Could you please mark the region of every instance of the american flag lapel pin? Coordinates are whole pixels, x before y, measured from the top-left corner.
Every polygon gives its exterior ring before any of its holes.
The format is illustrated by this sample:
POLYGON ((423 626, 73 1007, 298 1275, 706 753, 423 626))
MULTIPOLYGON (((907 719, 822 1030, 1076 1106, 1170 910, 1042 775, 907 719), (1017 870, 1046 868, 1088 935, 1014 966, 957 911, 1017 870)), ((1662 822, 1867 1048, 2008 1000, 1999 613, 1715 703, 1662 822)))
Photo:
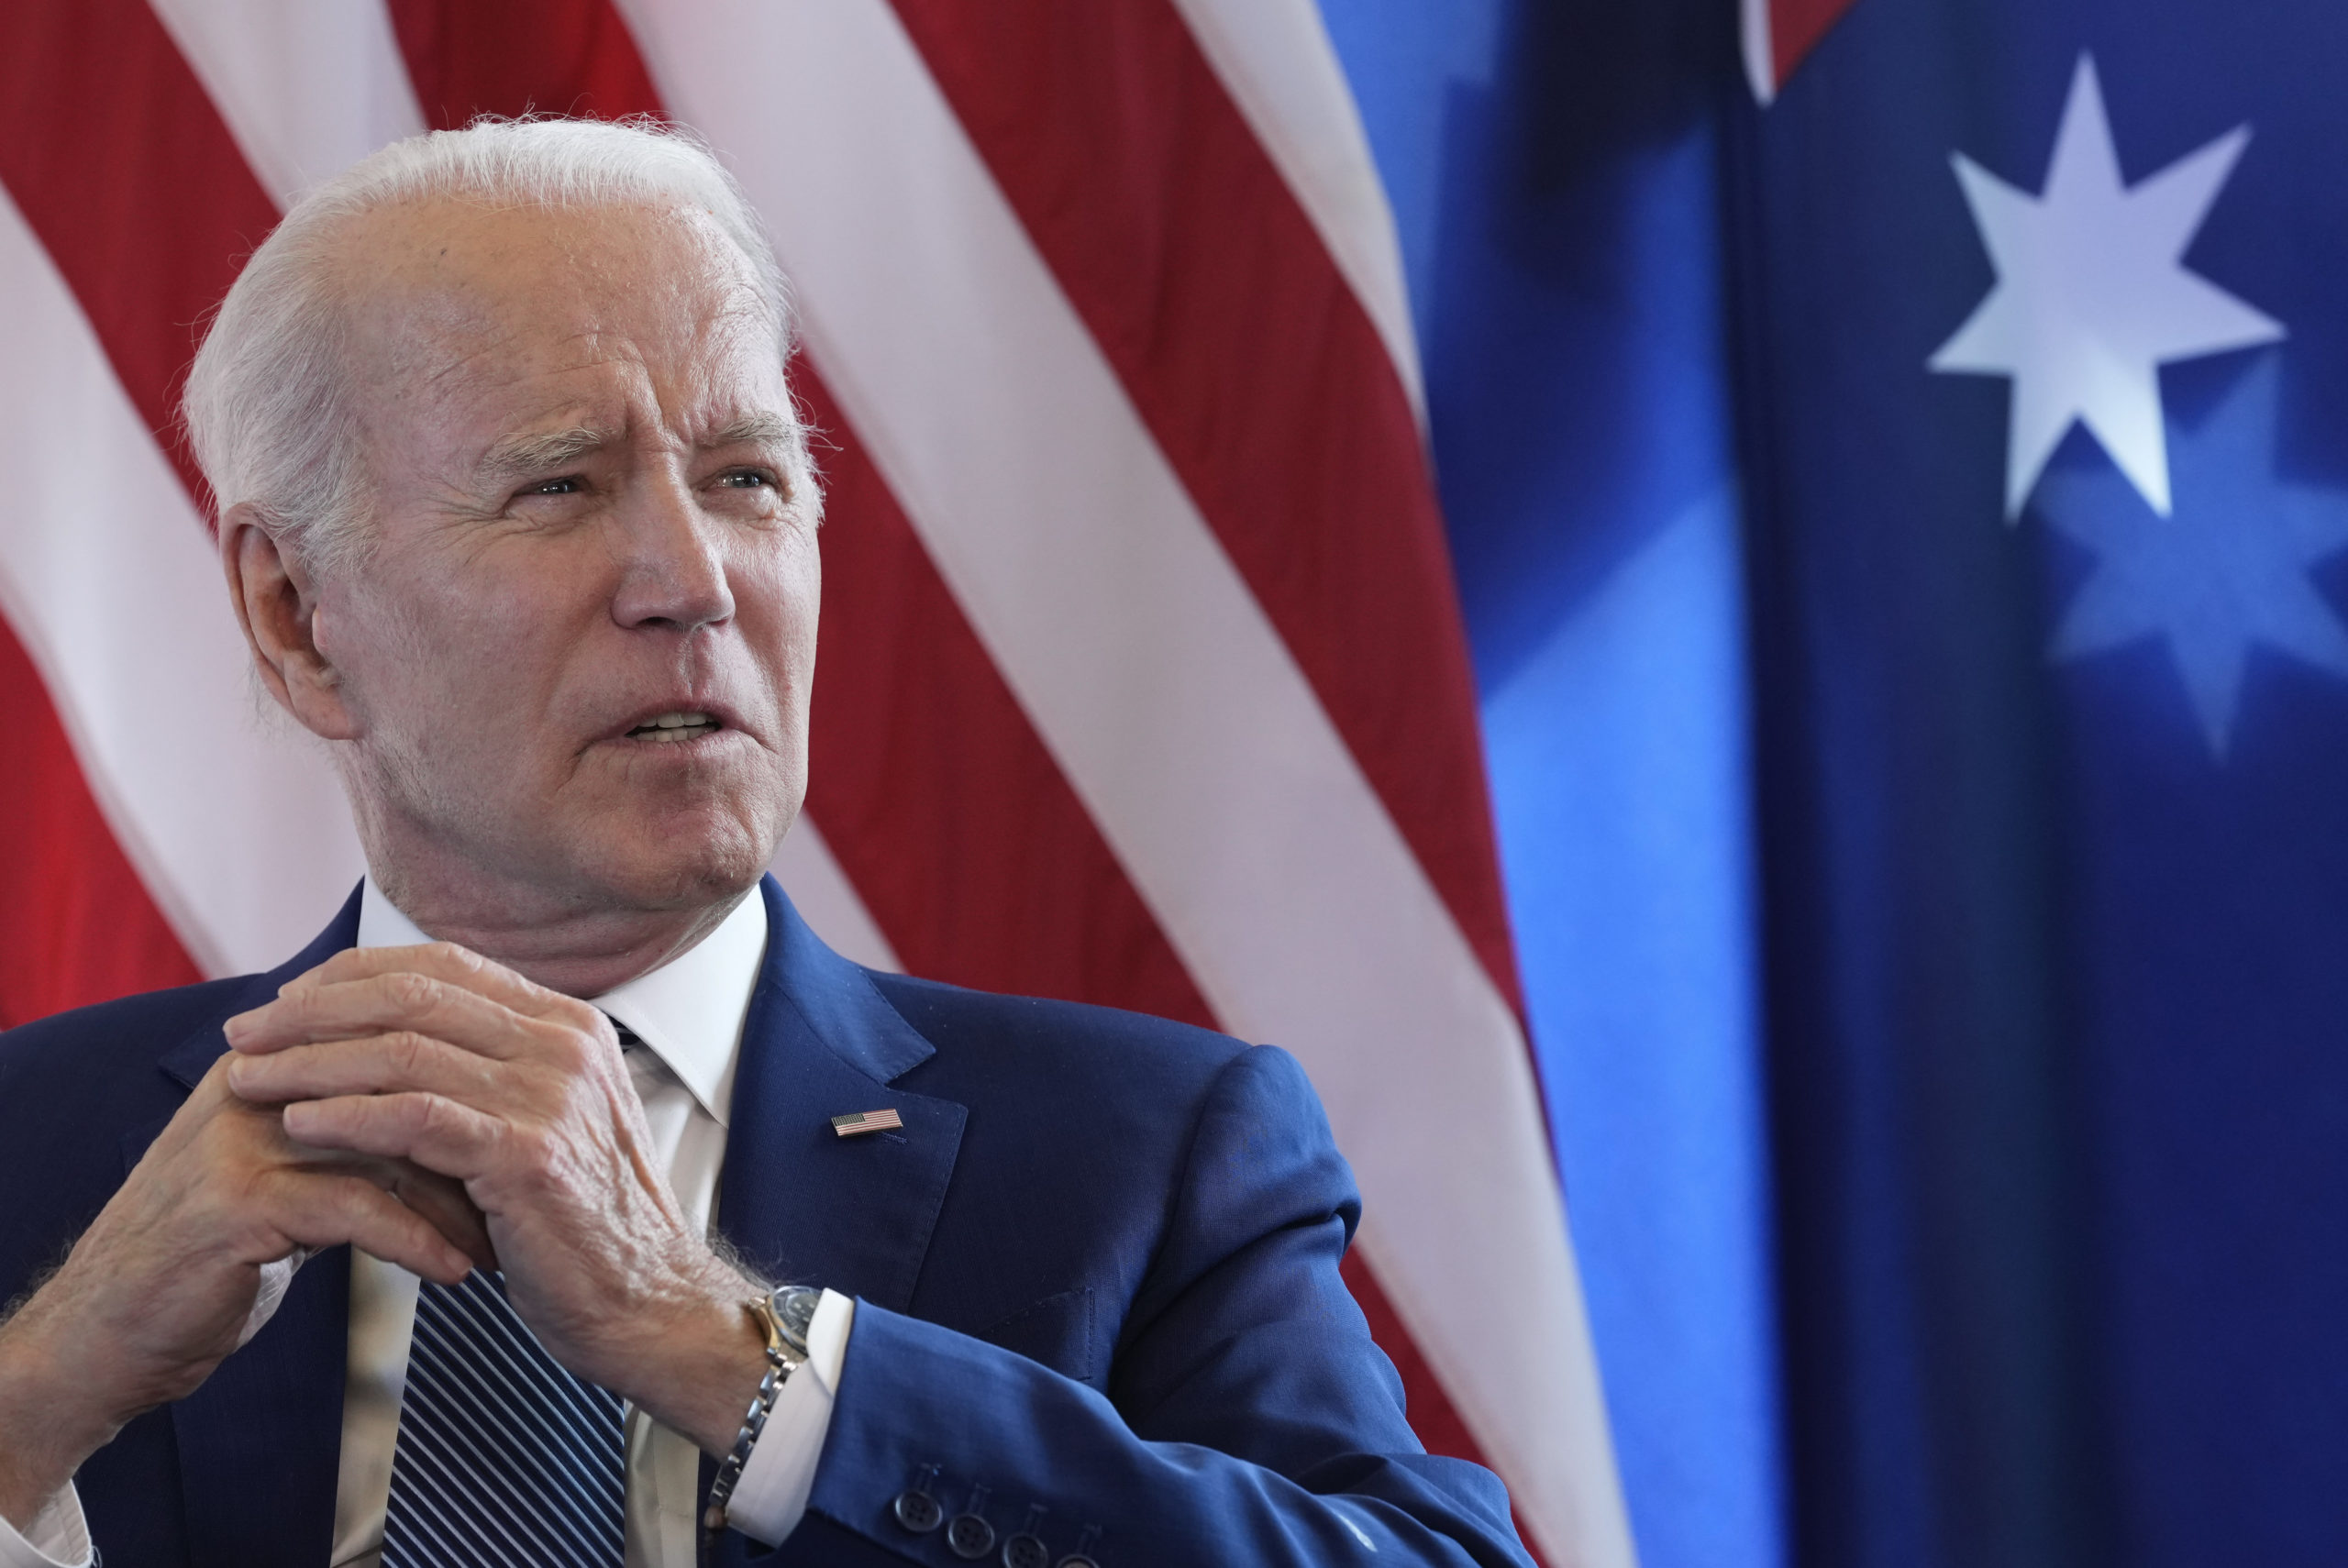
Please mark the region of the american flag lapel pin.
POLYGON ((869 1111, 842 1114, 829 1119, 836 1137, 847 1138, 885 1131, 900 1130, 903 1126, 902 1118, 896 1109, 890 1108, 869 1111))

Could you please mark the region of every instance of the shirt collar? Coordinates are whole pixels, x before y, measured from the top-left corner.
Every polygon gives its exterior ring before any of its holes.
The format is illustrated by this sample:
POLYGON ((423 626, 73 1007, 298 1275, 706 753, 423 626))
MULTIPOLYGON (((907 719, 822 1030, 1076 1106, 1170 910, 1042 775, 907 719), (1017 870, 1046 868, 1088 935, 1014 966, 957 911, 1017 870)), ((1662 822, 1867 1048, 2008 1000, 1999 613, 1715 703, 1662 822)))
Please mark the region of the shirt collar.
MULTIPOLYGON (((628 1029, 670 1070, 721 1128, 727 1122, 741 1036, 769 936, 765 901, 755 888, 715 929, 691 949, 663 966, 589 1000, 628 1029)), ((384 896, 370 876, 364 883, 357 945, 363 947, 420 944, 433 940, 384 896)))

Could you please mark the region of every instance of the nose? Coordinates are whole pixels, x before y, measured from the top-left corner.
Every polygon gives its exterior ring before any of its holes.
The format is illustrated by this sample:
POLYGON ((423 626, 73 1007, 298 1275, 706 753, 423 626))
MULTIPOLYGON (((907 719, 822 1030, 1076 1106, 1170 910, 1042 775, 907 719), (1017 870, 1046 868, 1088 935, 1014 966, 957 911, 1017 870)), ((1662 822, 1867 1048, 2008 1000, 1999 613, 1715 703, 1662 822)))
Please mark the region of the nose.
POLYGON ((686 634, 725 623, 736 613, 718 522, 705 514, 690 487, 677 477, 664 476, 645 485, 615 519, 624 573, 611 607, 615 620, 624 627, 677 631, 686 634))

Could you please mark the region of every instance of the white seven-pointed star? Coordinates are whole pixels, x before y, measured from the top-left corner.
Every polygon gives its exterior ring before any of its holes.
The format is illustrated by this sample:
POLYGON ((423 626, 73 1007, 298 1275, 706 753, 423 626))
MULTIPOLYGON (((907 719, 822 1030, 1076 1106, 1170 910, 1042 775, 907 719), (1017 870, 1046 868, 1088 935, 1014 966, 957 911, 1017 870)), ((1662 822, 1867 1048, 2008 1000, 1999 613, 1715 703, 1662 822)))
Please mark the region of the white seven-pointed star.
POLYGON ((2249 138, 2241 127, 2132 187, 2124 187, 2092 58, 2083 54, 2075 73, 2042 194, 2032 198, 1956 153, 1955 169, 1999 277, 1995 286, 1967 321, 1927 362, 1934 371, 1998 374, 2012 378, 2006 490, 2007 516, 2014 519, 2074 418, 2083 422, 2157 514, 2168 515, 2172 502, 2157 368, 2165 363, 2279 339, 2282 326, 2183 267, 2182 257, 2249 138))

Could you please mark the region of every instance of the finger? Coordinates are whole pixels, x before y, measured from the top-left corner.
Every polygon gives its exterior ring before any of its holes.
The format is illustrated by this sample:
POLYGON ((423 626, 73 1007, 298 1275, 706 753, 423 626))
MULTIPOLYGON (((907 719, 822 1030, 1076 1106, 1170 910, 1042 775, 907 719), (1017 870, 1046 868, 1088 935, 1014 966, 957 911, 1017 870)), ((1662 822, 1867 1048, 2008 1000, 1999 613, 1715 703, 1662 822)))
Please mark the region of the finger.
MULTIPOLYGON (((233 1048, 244 1055, 278 1051, 293 1045, 353 1039, 405 1030, 428 1035, 499 1060, 532 1054, 554 1025, 443 979, 404 969, 319 985, 284 996, 227 1021, 225 1031, 233 1048)), ((591 1031, 600 1032, 593 1021, 582 1021, 591 1031)))
POLYGON ((511 1139, 511 1126, 501 1119, 437 1094, 410 1092, 293 1102, 282 1112, 286 1133, 300 1143, 404 1159, 462 1183, 493 1173, 511 1139))
POLYGON ((503 1084, 499 1066, 487 1055, 420 1032, 406 1031, 321 1043, 294 1045, 265 1054, 233 1053, 227 1073, 227 1086, 241 1099, 259 1105, 388 1092, 418 1091, 438 1093, 493 1112, 503 1084))
POLYGON ((423 1215, 445 1237, 469 1255, 478 1266, 493 1270, 499 1265, 485 1219, 460 1182, 404 1159, 295 1143, 284 1134, 282 1114, 273 1110, 266 1113, 274 1129, 278 1161, 288 1168, 358 1176, 370 1182, 423 1215))
POLYGON ((283 1166, 255 1183, 262 1218, 292 1244, 318 1249, 346 1243, 446 1285, 460 1280, 472 1265, 472 1259, 422 1215, 360 1176, 283 1166))
POLYGON ((394 1168, 399 1174, 387 1188, 396 1198, 424 1217, 434 1229, 484 1271, 495 1272, 501 1265, 485 1218, 459 1182, 405 1162, 394 1162, 394 1168))
POLYGON ((532 982, 508 967, 455 943, 434 943, 412 946, 345 949, 281 988, 282 995, 398 972, 415 973, 447 982, 531 1016, 570 1013, 584 1004, 532 982))

